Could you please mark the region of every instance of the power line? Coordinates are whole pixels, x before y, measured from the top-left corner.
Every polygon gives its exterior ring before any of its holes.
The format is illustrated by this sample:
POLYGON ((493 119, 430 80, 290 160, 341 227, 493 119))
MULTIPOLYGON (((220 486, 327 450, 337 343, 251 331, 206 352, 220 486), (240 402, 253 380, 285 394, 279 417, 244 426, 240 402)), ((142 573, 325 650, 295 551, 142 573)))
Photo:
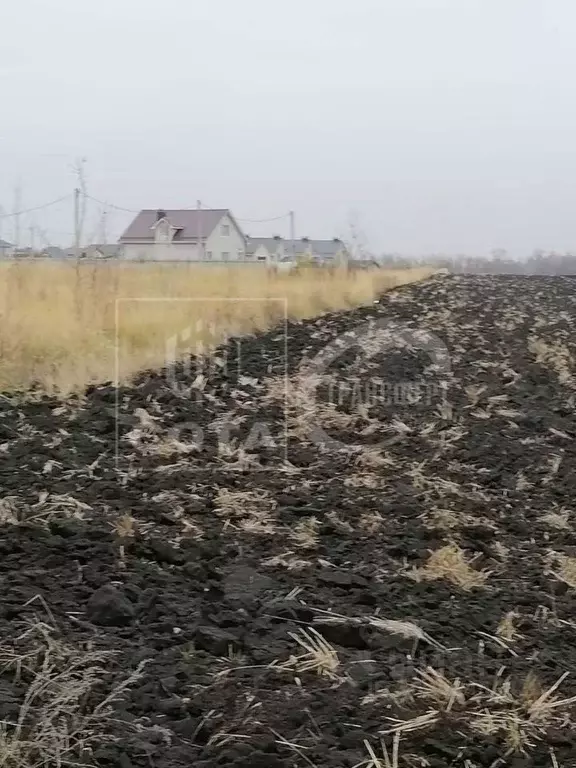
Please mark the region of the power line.
MULTIPOLYGON (((9 218, 37 211, 47 208, 67 200, 72 196, 69 192, 68 194, 56 199, 41 205, 8 213, 4 212, 0 212, 0 219, 9 218)), ((103 201, 88 194, 82 196, 106 207, 125 212, 132 213, 139 213, 141 209, 131 209, 107 202, 103 201)), ((255 219, 235 217, 237 221, 252 223, 264 223, 283 220, 290 216, 290 211, 278 216, 260 219, 255 219)), ((202 209, 210 209, 210 206, 202 205, 202 209)))
POLYGON ((264 223, 277 221, 286 219, 290 216, 290 212, 286 213, 276 217, 261 219, 251 219, 239 218, 235 217, 238 221, 248 223, 264 223))
MULTIPOLYGON (((140 209, 131 209, 98 199, 93 196, 88 194, 83 194, 84 197, 105 207, 129 213, 140 213, 140 209)), ((236 220, 240 222, 251 223, 265 223, 284 220, 290 216, 290 212, 286 212, 286 213, 273 217, 258 219, 235 217, 236 220)), ((66 197, 52 202, 41 207, 48 207, 70 196, 66 196, 66 197)), ((209 206, 202 204, 200 208, 207 210, 214 210, 209 206)), ((28 211, 21 211, 21 213, 25 213, 28 211)), ((40 210, 39 209, 29 209, 32 210, 40 210)))
POLYGON ((90 195, 86 194, 85 197, 97 203, 106 207, 125 212, 134 213, 139 213, 141 210, 131 209, 125 208, 111 203, 105 202, 90 195))
POLYGON ((69 199, 71 195, 67 193, 67 195, 42 205, 27 209, 15 211, 11 213, 4 213, 0 214, 0 218, 4 218, 15 217, 36 211, 42 210, 51 206, 69 199))
MULTIPOLYGON (((284 220, 290 216, 290 212, 285 213, 274 217, 259 219, 255 219, 234 217, 237 221, 249 223, 264 223, 284 220)), ((134 213, 139 213, 141 209, 131 209, 106 202, 87 194, 85 196, 94 202, 107 207, 125 212, 134 213)), ((202 203, 200 207, 205 210, 214 210, 214 208, 202 203)))

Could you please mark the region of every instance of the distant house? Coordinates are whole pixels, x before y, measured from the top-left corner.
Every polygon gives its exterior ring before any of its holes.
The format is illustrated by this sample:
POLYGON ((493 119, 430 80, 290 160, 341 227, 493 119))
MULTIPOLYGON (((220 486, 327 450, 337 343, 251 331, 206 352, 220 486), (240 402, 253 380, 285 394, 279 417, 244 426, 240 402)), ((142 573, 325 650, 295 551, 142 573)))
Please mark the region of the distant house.
POLYGON ((0 257, 8 257, 13 254, 14 246, 10 243, 0 238, 0 257))
POLYGON ((153 210, 141 210, 119 240, 122 251, 122 258, 131 261, 190 261, 231 262, 244 261, 246 253, 246 237, 228 209, 201 210, 195 209, 153 210))
POLYGON ((274 237, 256 238, 246 237, 246 257, 249 261, 270 263, 283 261, 286 256, 285 241, 279 236, 274 237))
POLYGON ((62 251, 62 257, 67 258, 92 259, 107 259, 118 258, 121 252, 121 247, 117 244, 89 244, 91 245, 82 246, 78 248, 73 247, 62 251))
POLYGON ((66 258, 66 252, 61 248, 57 246, 46 246, 42 252, 42 256, 53 259, 57 260, 66 258))
POLYGON ((91 252, 90 258, 95 258, 110 259, 119 258, 122 252, 121 247, 117 244, 97 244, 90 246, 91 252))
POLYGON ((347 248, 342 241, 336 238, 329 240, 318 240, 305 237, 294 241, 277 236, 270 238, 247 238, 247 260, 274 263, 279 263, 292 260, 326 264, 337 264, 346 263, 349 256, 347 248))

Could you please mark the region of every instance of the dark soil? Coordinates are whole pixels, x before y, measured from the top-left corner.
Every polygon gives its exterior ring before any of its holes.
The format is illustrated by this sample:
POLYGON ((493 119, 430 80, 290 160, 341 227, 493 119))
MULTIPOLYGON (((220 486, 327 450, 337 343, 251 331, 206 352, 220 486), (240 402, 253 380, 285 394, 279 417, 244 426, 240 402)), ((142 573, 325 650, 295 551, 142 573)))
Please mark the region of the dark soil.
MULTIPOLYGON (((576 655, 576 567, 570 579, 570 558, 576 558, 575 455, 576 281, 570 278, 441 277, 394 291, 373 306, 288 325, 287 357, 284 329, 228 343, 210 370, 184 364, 172 372, 143 373, 131 388, 93 387, 83 399, 65 403, 46 397, 0 398, 0 577, 0 720, 13 724, 37 669, 30 660, 16 668, 9 656, 58 643, 89 653, 113 651, 94 690, 77 705, 84 712, 116 689, 109 718, 65 758, 76 765, 130 768, 283 768, 372 766, 367 740, 385 765, 380 738, 391 755, 395 729, 399 728, 398 766, 479 768, 576 766, 576 739, 573 734, 576 655), (452 582, 450 574, 428 581, 421 572, 432 553, 449 544, 459 547, 476 573, 487 572, 484 584, 468 588, 452 582), (302 364, 315 371, 313 358, 337 338, 343 350, 326 362, 315 408, 305 419, 306 401, 293 393, 302 364), (395 340, 376 347, 370 357, 346 341, 373 319, 395 340), (301 642, 320 637, 330 644, 340 663, 308 670, 301 642), (378 624, 378 620, 412 623, 411 633, 396 626, 378 624), (311 428, 322 426, 327 440, 310 440, 311 428), (292 384, 286 403, 281 395, 285 373, 292 384), (429 685, 441 675, 453 692, 429 685), (336 410, 326 404, 338 392, 336 410)), ((27 729, 39 716, 40 698, 31 709, 27 729)))

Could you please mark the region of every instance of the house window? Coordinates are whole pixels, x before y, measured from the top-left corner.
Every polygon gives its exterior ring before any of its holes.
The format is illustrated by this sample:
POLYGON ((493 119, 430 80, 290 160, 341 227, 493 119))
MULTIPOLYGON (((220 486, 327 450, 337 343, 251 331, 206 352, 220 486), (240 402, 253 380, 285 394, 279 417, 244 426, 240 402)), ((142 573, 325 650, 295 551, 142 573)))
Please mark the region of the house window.
POLYGON ((230 253, 228 252, 222 252, 222 260, 225 261, 229 261, 230 259, 230 253))
POLYGON ((230 234, 230 225, 228 224, 222 224, 221 227, 221 234, 224 236, 229 236, 230 234))
POLYGON ((205 254, 206 260, 212 260, 212 251, 206 251, 205 254))

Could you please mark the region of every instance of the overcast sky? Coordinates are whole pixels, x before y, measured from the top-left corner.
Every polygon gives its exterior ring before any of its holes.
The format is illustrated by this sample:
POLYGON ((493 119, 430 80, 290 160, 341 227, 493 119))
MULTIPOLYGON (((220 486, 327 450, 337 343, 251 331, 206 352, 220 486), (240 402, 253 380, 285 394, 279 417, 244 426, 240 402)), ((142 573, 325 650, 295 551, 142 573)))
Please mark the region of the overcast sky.
MULTIPOLYGON (((69 193, 75 184, 70 165, 76 156, 85 156, 88 190, 93 196, 125 208, 195 206, 198 197, 210 207, 230 207, 239 219, 263 219, 296 210, 297 234, 321 238, 347 234, 349 218, 354 215, 374 251, 483 253, 499 246, 519 255, 535 248, 576 249, 576 45, 576 3, 572 0, 286 0, 21 0, 3 9, 0 54, 0 206, 12 211, 15 185, 21 180, 23 208, 39 205, 69 193)), ((32 224, 44 228, 51 242, 70 242, 73 228, 72 203, 68 202, 22 218, 23 242, 32 224)), ((288 234, 287 219, 267 224, 242 223, 250 234, 288 234)), ((109 216, 110 236, 118 234, 131 215, 116 211, 109 216)), ((97 236, 99 209, 95 203, 87 216, 86 237, 97 236)), ((12 222, 3 218, 1 237, 12 238, 12 222)))

